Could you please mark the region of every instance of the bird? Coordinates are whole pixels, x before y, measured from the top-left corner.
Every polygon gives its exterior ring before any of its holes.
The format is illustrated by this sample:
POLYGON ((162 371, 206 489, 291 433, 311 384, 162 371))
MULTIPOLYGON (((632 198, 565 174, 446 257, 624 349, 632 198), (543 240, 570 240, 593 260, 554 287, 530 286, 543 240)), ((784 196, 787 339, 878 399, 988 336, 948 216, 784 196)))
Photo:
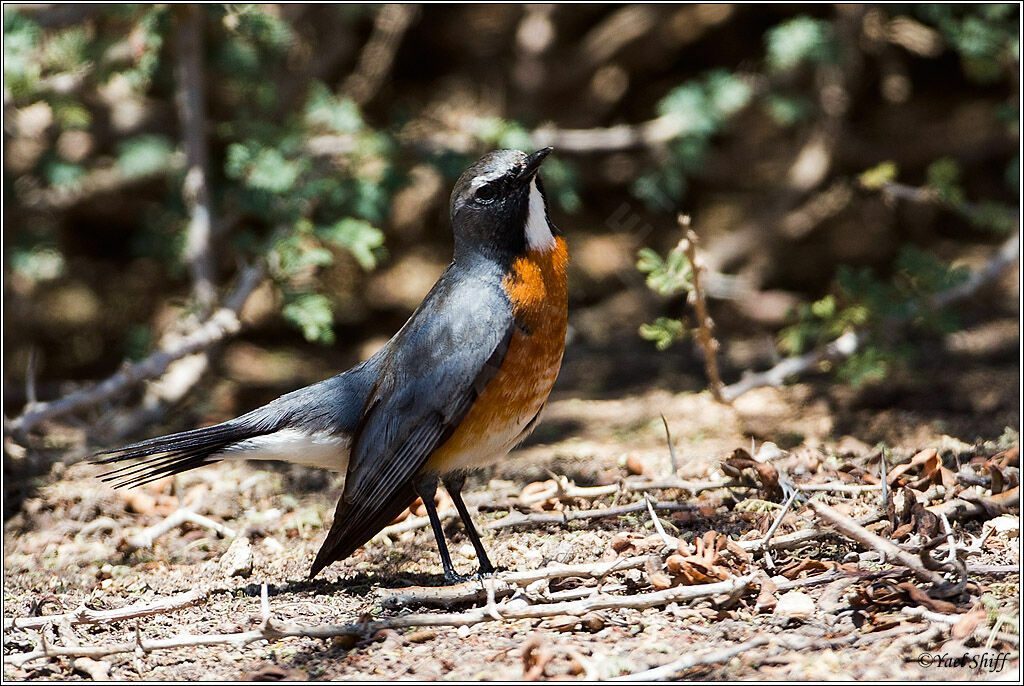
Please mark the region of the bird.
POLYGON ((309 579, 334 562, 344 560, 420 498, 427 512, 447 583, 464 580, 454 569, 434 500, 439 483, 448 491, 475 551, 480 576, 495 572, 460 492, 469 472, 500 461, 534 429, 560 370, 567 328, 567 243, 551 221, 539 168, 553 148, 547 147, 528 154, 518 150, 493 150, 469 166, 455 183, 450 199, 450 218, 454 239, 453 259, 401 329, 369 359, 340 374, 286 394, 261 407, 223 423, 167 435, 96 453, 94 461, 102 465, 144 459, 115 469, 100 477, 118 487, 135 486, 225 459, 278 460, 345 473, 344 484, 331 526, 312 564, 309 579))

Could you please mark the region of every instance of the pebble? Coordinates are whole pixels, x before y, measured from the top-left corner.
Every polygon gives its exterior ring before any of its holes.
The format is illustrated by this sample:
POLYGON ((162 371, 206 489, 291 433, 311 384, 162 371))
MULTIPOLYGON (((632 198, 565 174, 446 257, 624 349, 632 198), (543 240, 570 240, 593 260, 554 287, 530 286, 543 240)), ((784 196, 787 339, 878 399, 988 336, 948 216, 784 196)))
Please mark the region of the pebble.
POLYGON ((220 569, 225 576, 230 577, 236 576, 247 577, 252 573, 253 565, 253 555, 251 543, 247 536, 239 536, 233 540, 228 549, 223 555, 219 562, 220 569))
POLYGON ((812 598, 806 594, 799 591, 791 591, 780 596, 773 614, 796 619, 803 619, 809 617, 815 610, 815 604, 812 598))

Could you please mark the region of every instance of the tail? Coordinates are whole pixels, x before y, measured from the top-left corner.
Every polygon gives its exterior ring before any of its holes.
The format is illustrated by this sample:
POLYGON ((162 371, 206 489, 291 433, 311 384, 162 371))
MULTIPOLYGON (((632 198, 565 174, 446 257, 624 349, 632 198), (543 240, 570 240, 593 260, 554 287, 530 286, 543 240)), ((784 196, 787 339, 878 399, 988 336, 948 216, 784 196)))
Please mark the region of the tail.
POLYGON ((411 481, 404 486, 399 488, 383 505, 367 516, 353 516, 343 496, 339 501, 332 525, 314 560, 308 578, 312 579, 318 573, 332 562, 345 559, 384 528, 407 507, 411 505, 417 497, 411 481))
POLYGON ((269 433, 274 430, 268 426, 248 425, 234 420, 220 424, 168 435, 97 453, 96 464, 109 464, 146 457, 143 461, 115 469, 102 476, 101 480, 114 483, 115 488, 136 486, 148 483, 168 475, 176 474, 219 461, 224 450, 240 441, 269 433))

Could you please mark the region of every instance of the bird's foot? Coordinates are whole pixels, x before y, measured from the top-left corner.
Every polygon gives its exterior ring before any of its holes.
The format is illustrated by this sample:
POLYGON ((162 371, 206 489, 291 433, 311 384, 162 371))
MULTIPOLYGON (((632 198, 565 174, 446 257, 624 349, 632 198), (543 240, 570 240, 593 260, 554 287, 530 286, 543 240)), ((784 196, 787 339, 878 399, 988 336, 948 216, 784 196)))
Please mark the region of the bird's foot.
POLYGON ((453 571, 445 571, 444 576, 446 585, 456 585, 470 581, 479 577, 476 575, 463 575, 453 571))

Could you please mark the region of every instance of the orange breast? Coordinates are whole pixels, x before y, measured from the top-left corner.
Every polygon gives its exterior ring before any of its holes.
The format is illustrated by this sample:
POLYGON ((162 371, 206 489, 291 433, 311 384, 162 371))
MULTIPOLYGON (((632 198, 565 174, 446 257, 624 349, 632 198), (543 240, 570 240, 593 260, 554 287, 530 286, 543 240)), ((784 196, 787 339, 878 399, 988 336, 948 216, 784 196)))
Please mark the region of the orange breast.
POLYGON ((524 431, 546 401, 559 371, 564 349, 567 321, 567 296, 566 269, 568 258, 565 242, 557 237, 555 247, 546 251, 531 251, 516 260, 502 284, 512 304, 516 327, 500 370, 496 373, 454 433, 429 459, 425 469, 442 473, 479 466, 500 459, 523 438, 524 431))

